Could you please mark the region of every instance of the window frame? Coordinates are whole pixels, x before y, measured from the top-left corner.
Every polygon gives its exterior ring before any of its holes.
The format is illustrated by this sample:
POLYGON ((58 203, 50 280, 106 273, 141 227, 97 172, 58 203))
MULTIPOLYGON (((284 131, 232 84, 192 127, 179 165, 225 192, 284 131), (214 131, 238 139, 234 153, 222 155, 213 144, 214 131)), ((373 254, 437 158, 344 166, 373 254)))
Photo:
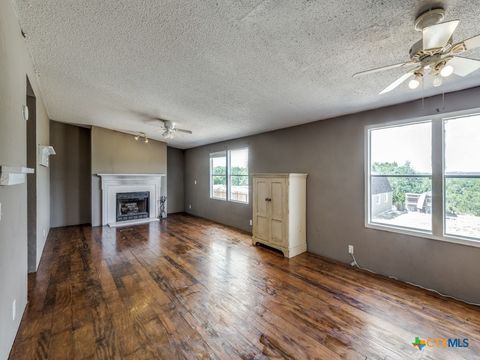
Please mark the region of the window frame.
POLYGON ((439 114, 399 120, 383 123, 372 124, 365 126, 364 139, 364 216, 365 228, 436 240, 476 247, 480 247, 480 239, 462 236, 452 235, 446 233, 445 208, 446 203, 445 168, 445 120, 480 115, 480 109, 470 109, 470 110, 439 114), (371 221, 371 198, 370 194, 371 188, 371 131, 373 130, 403 126, 417 124, 431 121, 432 131, 432 199, 438 199, 432 202, 432 232, 422 230, 377 223, 371 221))
MULTIPOLYGON (((209 177, 210 199, 244 205, 249 205, 250 201, 250 178, 249 159, 247 162, 247 167, 248 175, 232 175, 230 167, 231 167, 231 152, 241 150, 247 150, 248 154, 248 160, 250 155, 248 145, 243 147, 233 148, 209 153, 209 177), (226 191, 226 198, 213 197, 213 177, 216 175, 213 175, 213 166, 212 159, 216 157, 225 157, 226 157, 225 165, 226 191), (231 199, 231 176, 246 176, 248 180, 248 187, 247 202, 235 200, 231 199)), ((222 174, 217 176, 223 176, 222 174)))
POLYGON ((227 160, 227 197, 228 201, 235 203, 246 205, 250 204, 250 181, 249 160, 249 156, 250 156, 248 147, 241 147, 239 148, 230 149, 226 152, 228 153, 227 160), (231 199, 231 177, 234 176, 247 176, 248 186, 247 201, 245 202, 231 199), (234 151, 240 151, 242 150, 247 150, 247 175, 232 175, 231 172, 231 152, 234 151))
POLYGON ((221 201, 227 201, 228 199, 228 157, 227 152, 225 149, 224 151, 220 151, 211 153, 209 155, 209 167, 210 195, 210 199, 221 201), (214 182, 213 180, 214 176, 225 176, 226 195, 225 198, 215 197, 213 194, 213 188, 214 182), (222 158, 220 157, 225 157, 225 175, 214 175, 213 172, 213 159, 216 158, 222 158))

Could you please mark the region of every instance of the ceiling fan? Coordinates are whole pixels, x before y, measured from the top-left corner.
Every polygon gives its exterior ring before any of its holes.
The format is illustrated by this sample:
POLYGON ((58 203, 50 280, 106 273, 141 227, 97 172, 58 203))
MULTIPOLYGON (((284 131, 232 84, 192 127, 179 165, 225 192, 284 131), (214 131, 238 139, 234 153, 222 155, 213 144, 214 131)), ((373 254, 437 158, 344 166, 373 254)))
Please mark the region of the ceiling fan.
POLYGON ((176 132, 180 132, 190 134, 192 134, 192 131, 184 129, 181 129, 176 127, 176 123, 169 120, 165 120, 160 118, 154 118, 154 120, 161 122, 162 122, 164 131, 163 130, 162 136, 167 139, 172 139, 175 135, 176 132))
POLYGON ((416 89, 423 80, 424 76, 429 73, 433 78, 433 86, 437 87, 442 85, 442 78, 449 77, 452 73, 459 76, 464 77, 470 74, 480 68, 480 61, 473 59, 457 56, 457 55, 466 51, 480 47, 480 34, 465 40, 455 43, 453 42, 452 35, 460 21, 456 20, 441 23, 445 15, 445 10, 441 8, 427 10, 415 19, 415 29, 422 32, 422 39, 415 43, 411 48, 409 52, 410 60, 406 62, 372 69, 354 74, 353 77, 357 77, 391 69, 400 68, 406 68, 408 71, 380 92, 381 95, 391 91, 409 79, 408 85, 410 89, 416 89))

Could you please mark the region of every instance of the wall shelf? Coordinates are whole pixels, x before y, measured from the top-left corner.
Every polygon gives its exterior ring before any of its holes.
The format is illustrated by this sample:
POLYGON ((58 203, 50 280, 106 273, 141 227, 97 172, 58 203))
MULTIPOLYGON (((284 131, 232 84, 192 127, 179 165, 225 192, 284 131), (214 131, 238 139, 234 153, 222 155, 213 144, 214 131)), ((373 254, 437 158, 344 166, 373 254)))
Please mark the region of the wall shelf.
POLYGON ((0 185, 4 186, 21 184, 25 182, 26 176, 28 174, 33 174, 35 169, 24 167, 17 167, 5 166, 1 165, 0 168, 0 185))

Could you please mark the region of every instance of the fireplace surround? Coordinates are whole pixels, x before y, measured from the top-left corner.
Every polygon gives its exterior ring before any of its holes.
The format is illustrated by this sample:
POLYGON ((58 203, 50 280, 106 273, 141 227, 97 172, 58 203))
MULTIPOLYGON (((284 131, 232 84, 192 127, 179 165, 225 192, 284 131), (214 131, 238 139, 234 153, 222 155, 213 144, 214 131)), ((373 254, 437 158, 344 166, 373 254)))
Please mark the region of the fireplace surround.
POLYGON ((158 221, 160 216, 160 200, 162 196, 166 195, 166 178, 165 174, 97 174, 101 179, 102 201, 102 225, 108 225, 112 227, 143 223, 154 221, 158 221), (134 201, 130 201, 129 197, 134 197, 141 198, 134 201), (123 213, 119 204, 118 199, 123 203, 123 213))

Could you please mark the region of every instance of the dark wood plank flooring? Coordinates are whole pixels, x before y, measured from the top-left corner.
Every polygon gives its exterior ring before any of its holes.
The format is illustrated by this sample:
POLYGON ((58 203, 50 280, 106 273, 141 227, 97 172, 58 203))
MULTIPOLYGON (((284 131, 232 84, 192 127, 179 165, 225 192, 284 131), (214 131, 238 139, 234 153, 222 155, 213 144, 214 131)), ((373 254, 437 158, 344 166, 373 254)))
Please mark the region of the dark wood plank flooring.
POLYGON ((29 301, 10 359, 193 359, 197 358, 242 359, 286 358, 291 359, 480 359, 480 308, 443 298, 405 284, 351 269, 310 254, 304 254, 289 260, 270 250, 251 246, 249 235, 205 220, 183 215, 174 215, 164 222, 118 229, 82 226, 51 230, 39 271, 31 277, 29 301), (425 348, 421 351, 411 345, 416 337, 468 338, 470 346, 466 348, 425 348))

